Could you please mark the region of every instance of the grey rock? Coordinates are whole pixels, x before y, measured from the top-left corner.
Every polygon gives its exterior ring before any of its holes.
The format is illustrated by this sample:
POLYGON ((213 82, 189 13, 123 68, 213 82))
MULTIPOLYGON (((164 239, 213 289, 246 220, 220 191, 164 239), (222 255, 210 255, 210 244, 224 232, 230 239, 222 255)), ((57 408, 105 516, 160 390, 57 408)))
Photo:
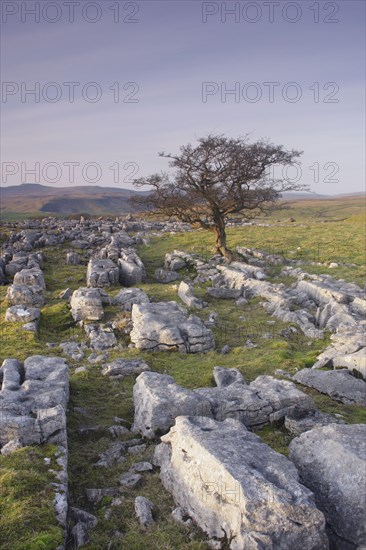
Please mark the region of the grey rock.
POLYGON ((178 279, 179 279, 179 273, 173 270, 169 270, 160 268, 155 271, 154 275, 154 279, 158 282, 164 284, 166 284, 174 281, 178 279))
POLYGON ((68 367, 62 358, 55 357, 33 356, 27 358, 23 364, 13 359, 6 359, 0 370, 0 381, 2 380, 0 395, 0 408, 2 412, 0 436, 0 445, 4 446, 12 440, 17 440, 21 446, 44 443, 48 442, 66 446, 66 419, 65 412, 68 400, 69 391, 68 384, 68 367))
POLYGON ((21 305, 24 307, 42 307, 44 304, 44 299, 43 290, 41 287, 21 285, 17 285, 13 284, 8 287, 7 293, 6 297, 10 305, 21 305))
POLYGON ((84 329, 88 336, 90 341, 90 347, 94 350, 102 351, 113 347, 117 345, 117 340, 114 333, 112 329, 100 326, 101 325, 88 324, 90 325, 85 325, 84 329))
POLYGON ((116 438, 125 435, 130 434, 130 430, 127 428, 123 426, 112 426, 108 428, 109 433, 114 437, 116 438))
POLYGON ((71 531, 75 544, 77 548, 85 546, 89 541, 89 537, 87 532, 87 528, 86 524, 82 522, 78 522, 73 527, 71 531))
POLYGON ((87 527, 88 528, 93 528, 97 526, 98 521, 97 517, 85 511, 75 507, 70 507, 70 510, 69 508, 71 519, 75 522, 82 521, 87 527))
POLYGON ((176 302, 159 302, 148 304, 134 304, 132 308, 132 316, 133 328, 130 335, 132 343, 139 349, 147 349, 157 351, 165 351, 174 350, 185 353, 190 353, 205 352, 214 349, 214 339, 212 333, 198 317, 192 315, 187 318, 185 310, 179 306, 176 302))
POLYGON ((107 363, 102 369, 102 374, 106 376, 115 377, 122 377, 130 375, 137 375, 150 370, 149 366, 147 364, 144 360, 140 359, 134 359, 130 360, 126 359, 117 359, 111 363, 107 363))
POLYGON ((91 364, 99 364, 107 360, 108 360, 108 354, 98 354, 94 352, 92 352, 88 358, 88 362, 91 364))
POLYGON ((296 411, 293 411, 290 416, 286 416, 284 424, 288 432, 292 435, 297 436, 301 434, 306 431, 310 430, 317 427, 326 426, 330 424, 344 424, 344 421, 338 418, 331 414, 328 414, 317 411, 312 411, 305 413, 296 414, 296 411))
POLYGON ((229 386, 234 383, 245 383, 244 377, 237 369, 233 368, 229 369, 230 368, 224 368, 219 366, 215 366, 213 370, 213 375, 215 382, 218 387, 225 387, 229 386))
POLYGON ((332 359, 332 363, 334 368, 345 367, 350 371, 357 370, 366 380, 366 348, 363 348, 358 351, 354 353, 346 355, 338 355, 332 359))
POLYGON ((75 342, 64 342, 60 344, 60 346, 64 354, 76 361, 79 361, 83 359, 85 355, 80 345, 75 342))
POLYGON ((135 512, 138 519, 140 523, 143 527, 148 527, 154 523, 154 520, 152 514, 154 507, 153 503, 147 498, 141 496, 137 496, 135 500, 135 512))
POLYGON ((307 431, 290 443, 289 450, 289 456, 298 468, 303 483, 314 492, 318 507, 322 510, 335 536, 337 549, 350 549, 363 548, 366 544, 366 526, 365 522, 366 512, 366 425, 341 425, 331 424, 331 425, 307 431))
POLYGON ((12 306, 7 309, 5 315, 5 321, 12 322, 19 322, 28 323, 34 321, 38 321, 40 316, 40 308, 27 307, 22 305, 18 305, 16 306, 12 306))
POLYGON ((150 463, 146 461, 141 461, 143 462, 138 462, 133 464, 130 469, 130 471, 141 473, 139 472, 149 472, 153 471, 153 465, 150 463))
POLYGON ((90 259, 88 264, 87 271, 87 286, 92 288, 99 287, 107 287, 119 284, 119 268, 112 260, 106 259, 90 259))
POLYGON ((94 321, 101 320, 104 314, 101 295, 98 289, 90 289, 85 287, 81 287, 73 292, 70 303, 72 316, 75 321, 94 321))
POLYGON ((121 306, 122 310, 127 311, 132 311, 132 304, 138 304, 149 303, 150 301, 146 293, 142 290, 138 288, 132 288, 128 289, 124 289, 118 292, 118 294, 112 299, 112 303, 115 305, 121 306))
POLYGON ((363 380, 357 379, 347 370, 340 370, 324 371, 306 368, 300 371, 294 375, 293 380, 309 387, 315 388, 320 392, 328 395, 334 399, 343 403, 348 404, 357 403, 366 406, 366 384, 363 380))
POLYGON ((133 488, 137 486, 140 482, 142 478, 143 477, 139 474, 134 474, 129 472, 125 474, 122 474, 119 478, 119 484, 122 485, 127 488, 133 488))
POLYGON ((194 292, 193 285, 182 280, 178 288, 178 296, 188 307, 193 308, 201 309, 205 306, 202 301, 194 296, 194 292))
POLYGON ((43 292, 46 287, 42 270, 38 268, 32 268, 30 269, 23 269, 15 274, 13 283, 16 285, 34 287, 39 287, 43 292))
POLYGON ((191 418, 179 417, 170 432, 162 437, 163 443, 157 446, 154 456, 154 462, 161 467, 161 479, 166 489, 171 492, 176 502, 200 527, 211 538, 222 539, 226 532, 232 550, 247 549, 279 548, 289 550, 300 548, 311 550, 328 548, 324 516, 315 506, 313 494, 300 484, 297 469, 286 457, 277 453, 262 442, 258 436, 246 430, 244 426, 235 420, 216 421, 201 417, 191 418))
POLYGON ((207 294, 212 297, 218 299, 238 299, 241 293, 240 289, 221 287, 208 287, 207 290, 207 294))
POLYGON ((132 430, 141 432, 144 437, 151 439, 162 433, 166 433, 174 424, 176 416, 183 415, 190 415, 194 414, 199 415, 212 415, 210 402, 205 398, 198 395, 177 385, 172 377, 153 372, 146 372, 139 375, 133 388, 134 410, 134 422, 132 430))
POLYGON ((66 300, 68 301, 71 297, 72 293, 70 288, 67 288, 59 293, 58 298, 61 299, 66 300))
POLYGON ((147 447, 146 444, 142 444, 140 445, 135 445, 128 448, 128 453, 132 455, 136 455, 145 452, 147 447))
POLYGON ((118 261, 119 269, 119 276, 121 284, 125 286, 131 286, 145 281, 146 277, 146 271, 143 263, 139 257, 133 249, 126 249, 121 251, 121 256, 118 261))

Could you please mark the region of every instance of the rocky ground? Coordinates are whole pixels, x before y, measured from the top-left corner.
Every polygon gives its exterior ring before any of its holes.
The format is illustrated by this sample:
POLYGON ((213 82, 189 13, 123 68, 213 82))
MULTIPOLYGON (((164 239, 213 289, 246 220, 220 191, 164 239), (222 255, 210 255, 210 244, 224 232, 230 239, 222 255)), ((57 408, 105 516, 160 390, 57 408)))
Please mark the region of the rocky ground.
POLYGON ((5 227, 0 262, 2 359, 0 374, 2 502, 3 548, 26 549, 96 548, 217 549, 355 549, 365 546, 366 431, 365 292, 358 284, 326 274, 310 273, 305 262, 251 248, 238 247, 235 261, 229 264, 224 258, 171 248, 159 256, 154 245, 162 236, 188 233, 191 229, 183 224, 141 221, 130 217, 114 220, 32 220, 5 227))

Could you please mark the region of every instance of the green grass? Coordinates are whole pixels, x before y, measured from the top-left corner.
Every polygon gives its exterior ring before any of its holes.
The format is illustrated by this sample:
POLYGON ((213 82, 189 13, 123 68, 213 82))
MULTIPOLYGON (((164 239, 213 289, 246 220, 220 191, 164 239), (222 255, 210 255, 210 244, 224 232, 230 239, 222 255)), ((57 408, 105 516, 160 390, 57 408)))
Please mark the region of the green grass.
POLYGON ((53 501, 54 497, 54 492, 50 484, 55 481, 55 477, 48 468, 58 469, 55 459, 56 446, 46 445, 48 446, 26 447, 18 450, 8 455, 0 455, 0 549, 5 550, 55 550, 63 541, 63 533, 55 517, 53 501), (51 458, 51 466, 45 463, 45 458, 51 458))

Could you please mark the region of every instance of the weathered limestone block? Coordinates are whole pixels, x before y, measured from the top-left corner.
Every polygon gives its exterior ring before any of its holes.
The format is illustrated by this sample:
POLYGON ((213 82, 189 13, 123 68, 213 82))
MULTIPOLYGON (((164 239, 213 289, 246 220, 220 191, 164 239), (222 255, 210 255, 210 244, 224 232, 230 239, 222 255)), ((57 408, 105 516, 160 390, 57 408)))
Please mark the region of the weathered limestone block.
POLYGON ((366 425, 344 425, 332 424, 328 426, 316 428, 306 432, 291 442, 289 448, 289 456, 298 468, 303 483, 314 492, 317 505, 324 513, 328 523, 333 531, 335 538, 335 548, 343 550, 360 549, 366 546, 366 490, 366 425))
POLYGON ((271 376, 263 375, 258 377, 250 384, 250 388, 255 391, 258 396, 270 402, 273 410, 269 418, 270 422, 276 422, 284 419, 286 415, 296 410, 299 414, 300 411, 310 411, 316 409, 315 403, 311 397, 300 390, 296 386, 293 382, 286 380, 279 380, 271 376))
POLYGON ((294 375, 293 380, 309 387, 312 387, 338 401, 348 404, 357 403, 366 406, 366 385, 365 381, 356 378, 346 369, 338 370, 324 371, 307 368, 300 371, 294 375))
POLYGON ((218 299, 235 299, 239 298, 241 294, 241 290, 240 289, 220 287, 216 287, 212 286, 214 287, 208 287, 207 290, 207 294, 208 294, 212 297, 218 299))
POLYGON ((5 321, 12 322, 17 322, 28 323, 34 321, 38 322, 40 315, 40 308, 35 308, 19 305, 17 306, 12 306, 7 309, 5 315, 5 321))
POLYGON ((131 286, 145 281, 146 277, 146 271, 144 265, 142 261, 137 254, 133 249, 125 249, 120 252, 121 256, 118 261, 119 269, 119 276, 121 284, 127 286, 131 286))
POLYGON ((127 311, 132 311, 132 304, 142 304, 150 302, 148 295, 142 290, 138 288, 131 288, 129 289, 124 289, 118 292, 118 294, 112 299, 112 303, 115 305, 121 306, 122 310, 127 311))
POLYGON ((14 279, 14 285, 23 285, 33 287, 39 287, 44 291, 46 287, 43 272, 39 269, 34 268, 30 269, 23 269, 15 274, 14 279))
POLYGON ((56 357, 32 356, 26 359, 23 364, 14 359, 6 359, 0 369, 0 381, 1 385, 0 398, 1 421, 0 440, 0 446, 5 446, 11 441, 17 441, 20 446, 50 442, 66 446, 66 418, 65 413, 69 395, 68 376, 68 366, 62 358, 56 357))
POLYGON ((101 295, 99 289, 90 289, 85 287, 81 287, 73 292, 70 302, 72 318, 76 321, 88 321, 86 320, 94 321, 101 320, 104 314, 101 295))
POLYGON ((88 264, 87 271, 87 286, 92 288, 99 287, 107 287, 119 284, 119 269, 117 265, 111 260, 107 259, 90 259, 88 264))
POLYGON ((213 370, 213 374, 215 382, 218 387, 225 387, 229 386, 234 383, 238 383, 245 384, 245 381, 243 376, 238 369, 234 368, 224 368, 220 366, 215 366, 213 370))
POLYGON ((155 280, 160 283, 165 284, 172 282, 178 279, 179 279, 179 273, 173 270, 169 270, 160 268, 155 271, 154 276, 155 280))
POLYGON ((212 416, 211 405, 209 401, 203 397, 177 385, 172 377, 153 372, 144 372, 137 377, 133 390, 134 410, 135 409, 133 431, 139 431, 144 437, 153 438, 162 433, 166 433, 174 424, 176 416, 185 415, 193 415, 212 416))
POLYGON ((213 387, 188 390, 177 385, 172 377, 152 372, 145 372, 138 377, 134 386, 135 430, 140 431, 147 437, 153 437, 161 433, 165 433, 174 423, 174 418, 179 415, 200 416, 209 416, 221 421, 229 417, 237 420, 249 427, 260 427, 271 422, 283 420, 286 415, 295 411, 304 413, 316 409, 315 404, 311 398, 296 388, 292 382, 277 380, 271 377, 259 377, 257 385, 247 385, 240 382, 233 383, 226 387, 213 387))
POLYGON ((176 350, 185 353, 205 352, 214 349, 215 343, 212 333, 198 317, 192 315, 187 317, 184 309, 180 307, 177 303, 173 302, 161 302, 146 304, 134 304, 132 307, 132 316, 133 328, 130 335, 131 341, 138 348, 159 351, 176 350))
POLYGON ((190 418, 178 417, 175 426, 162 439, 163 443, 156 448, 154 462, 161 467, 161 478, 166 489, 172 493, 176 503, 194 520, 209 537, 223 540, 225 535, 231 550, 255 550, 275 548, 289 550, 300 548, 307 550, 328 549, 324 516, 315 506, 313 494, 300 484, 297 469, 286 457, 277 453, 262 442, 258 436, 246 430, 244 426, 235 420, 220 422, 201 417, 190 418))
POLYGON ((11 305, 21 305, 27 307, 42 307, 44 304, 44 300, 43 289, 38 286, 17 285, 12 284, 8 288, 6 297, 10 304, 11 305))
POLYGON ((204 304, 201 300, 194 296, 194 292, 193 285, 186 282, 182 280, 178 288, 178 296, 188 307, 200 309, 204 308, 204 304))
POLYGON ((91 324, 85 324, 84 329, 90 341, 90 346, 93 350, 97 350, 99 351, 103 350, 108 349, 117 345, 117 340, 113 331, 110 327, 103 326, 91 324))

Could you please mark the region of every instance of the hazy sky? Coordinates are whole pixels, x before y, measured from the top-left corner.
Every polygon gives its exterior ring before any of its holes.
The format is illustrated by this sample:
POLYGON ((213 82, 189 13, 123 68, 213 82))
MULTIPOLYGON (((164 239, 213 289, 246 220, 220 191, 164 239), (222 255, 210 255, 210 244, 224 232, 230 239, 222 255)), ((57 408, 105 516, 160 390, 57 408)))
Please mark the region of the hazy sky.
POLYGON ((327 194, 364 191, 364 85, 365 3, 361 1, 236 2, 156 1, 120 2, 113 0, 94 2, 41 1, 9 2, 2 0, 2 185, 36 182, 49 185, 97 184, 107 186, 131 187, 132 178, 168 168, 165 160, 157 156, 158 151, 176 152, 179 146, 211 132, 236 137, 250 132, 253 140, 268 136, 274 143, 304 151, 301 171, 292 171, 288 175, 310 185, 312 191, 327 194), (36 173, 25 173, 36 166, 36 173))

